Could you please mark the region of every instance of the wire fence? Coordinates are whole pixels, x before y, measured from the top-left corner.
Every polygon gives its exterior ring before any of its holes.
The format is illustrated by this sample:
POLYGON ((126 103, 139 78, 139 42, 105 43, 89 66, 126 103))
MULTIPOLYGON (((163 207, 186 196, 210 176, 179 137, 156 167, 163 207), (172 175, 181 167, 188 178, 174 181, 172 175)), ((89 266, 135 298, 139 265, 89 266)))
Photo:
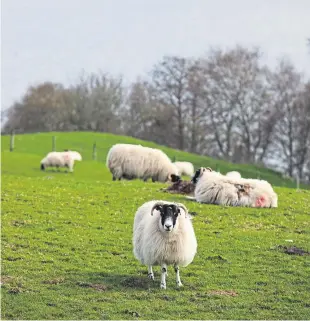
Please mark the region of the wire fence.
MULTIPOLYGON (((10 152, 15 151, 17 146, 18 152, 34 152, 37 154, 43 150, 47 153, 51 151, 59 151, 72 150, 77 151, 82 154, 83 159, 101 162, 106 162, 107 153, 111 146, 105 140, 104 144, 102 138, 95 139, 92 141, 75 141, 64 139, 64 136, 58 137, 56 135, 50 136, 49 134, 43 142, 44 146, 40 146, 41 148, 36 151, 37 145, 42 144, 42 140, 35 142, 30 146, 24 146, 22 142, 19 142, 18 134, 17 138, 15 138, 15 132, 10 133, 9 148, 10 152), (29 150, 30 147, 33 150, 29 150)), ((243 177, 251 177, 259 179, 264 179, 264 175, 266 178, 266 173, 262 174, 256 167, 255 174, 252 169, 248 174, 244 170, 245 176, 243 177)), ((217 172, 221 172, 221 170, 227 171, 227 168, 221 168, 220 164, 216 160, 212 160, 212 164, 204 164, 204 167, 210 167, 217 172)), ((300 189, 300 181, 299 176, 295 178, 290 178, 291 184, 297 188, 295 189, 300 189)), ((184 161, 183 157, 177 157, 180 155, 169 153, 169 155, 172 162, 179 161, 184 161)), ((196 165, 194 161, 193 164, 196 168, 201 166, 201 160, 196 165)))

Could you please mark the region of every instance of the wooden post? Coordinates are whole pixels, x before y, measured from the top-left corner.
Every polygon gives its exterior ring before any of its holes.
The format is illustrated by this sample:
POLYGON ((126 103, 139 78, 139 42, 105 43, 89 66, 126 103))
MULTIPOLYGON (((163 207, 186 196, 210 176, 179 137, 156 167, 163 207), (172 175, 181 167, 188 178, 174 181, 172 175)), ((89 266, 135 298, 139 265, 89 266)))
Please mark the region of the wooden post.
POLYGON ((92 158, 93 160, 97 160, 97 154, 96 145, 96 141, 93 145, 93 149, 92 158))
POLYGON ((52 136, 52 151, 56 151, 56 136, 52 136))
POLYGON ((300 179, 298 174, 297 173, 296 182, 296 189, 299 190, 300 184, 300 179))
POLYGON ((10 152, 13 152, 14 148, 14 140, 15 136, 14 131, 11 132, 10 141, 10 152))

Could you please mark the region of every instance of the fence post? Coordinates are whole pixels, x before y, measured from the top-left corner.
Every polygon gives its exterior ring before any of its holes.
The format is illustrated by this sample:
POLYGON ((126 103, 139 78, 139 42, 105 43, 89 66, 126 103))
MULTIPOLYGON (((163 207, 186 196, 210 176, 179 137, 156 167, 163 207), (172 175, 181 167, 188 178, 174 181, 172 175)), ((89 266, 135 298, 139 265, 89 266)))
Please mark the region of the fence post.
POLYGON ((52 136, 52 151, 56 151, 56 136, 52 136))
POLYGON ((299 190, 300 184, 300 179, 298 174, 297 173, 296 182, 296 189, 299 190))
POLYGON ((15 136, 14 131, 11 132, 10 141, 10 152, 13 152, 14 148, 14 140, 15 136))
POLYGON ((93 144, 93 146, 92 159, 95 160, 97 160, 97 155, 96 142, 93 144))

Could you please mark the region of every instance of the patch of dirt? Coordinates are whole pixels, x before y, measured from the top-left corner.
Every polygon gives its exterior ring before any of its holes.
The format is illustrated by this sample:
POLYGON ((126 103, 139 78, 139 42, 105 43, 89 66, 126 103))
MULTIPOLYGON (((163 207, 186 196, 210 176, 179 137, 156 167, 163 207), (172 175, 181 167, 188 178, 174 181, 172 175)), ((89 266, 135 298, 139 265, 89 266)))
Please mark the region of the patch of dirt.
POLYGON ((238 293, 234 291, 230 290, 226 291, 227 290, 211 290, 213 291, 209 291, 208 294, 213 295, 229 296, 236 297, 234 296, 238 296, 238 293))
POLYGON ((76 284, 82 287, 86 287, 95 289, 95 290, 103 292, 108 290, 108 287, 106 285, 102 284, 96 284, 83 282, 79 282, 76 284))
POLYGON ((280 245, 279 247, 278 245, 278 249, 282 250, 285 253, 291 255, 310 255, 310 252, 302 249, 295 246, 289 247, 280 245))
POLYGON ((182 194, 189 195, 193 195, 195 189, 195 185, 190 181, 184 181, 180 180, 180 181, 174 183, 168 187, 164 189, 161 189, 161 191, 172 193, 182 194))
POLYGON ((12 283, 13 278, 14 277, 8 276, 1 276, 0 283, 0 285, 9 284, 11 281, 12 283))

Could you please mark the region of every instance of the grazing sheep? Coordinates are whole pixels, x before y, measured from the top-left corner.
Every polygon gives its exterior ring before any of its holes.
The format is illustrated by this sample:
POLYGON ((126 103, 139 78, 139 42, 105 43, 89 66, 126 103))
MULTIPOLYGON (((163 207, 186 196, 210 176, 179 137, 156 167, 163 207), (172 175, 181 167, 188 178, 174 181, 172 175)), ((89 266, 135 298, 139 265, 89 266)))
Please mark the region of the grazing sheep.
POLYGON ((107 157, 106 164, 113 176, 113 180, 125 178, 126 179, 133 179, 138 178, 146 181, 151 177, 153 182, 158 181, 163 182, 170 181, 174 182, 180 179, 177 168, 170 160, 166 154, 160 150, 139 145, 125 144, 115 144, 109 151, 107 157))
POLYGON ((190 216, 186 207, 182 204, 158 200, 154 200, 144 204, 137 210, 134 221, 133 232, 133 251, 136 258, 143 264, 148 265, 148 277, 154 280, 154 276, 152 266, 157 265, 161 266, 161 288, 166 289, 166 281, 167 265, 174 265, 174 269, 176 273, 176 282, 177 286, 182 286, 179 273, 179 266, 186 266, 192 262, 196 253, 197 247, 197 243, 190 216))
POLYGON ((196 184, 194 197, 197 202, 204 203, 223 205, 251 207, 277 207, 278 198, 271 185, 267 181, 255 179, 250 179, 240 178, 238 179, 227 177, 219 173, 213 171, 209 168, 201 168, 196 171, 192 182, 196 184))
POLYGON ((180 177, 182 175, 193 176, 194 172, 194 167, 192 163, 183 161, 177 161, 179 162, 174 162, 175 165, 178 169, 180 177))
POLYGON ((231 171, 226 173, 226 177, 235 178, 237 178, 235 179, 241 178, 241 174, 237 171, 231 171))
POLYGON ((41 170, 45 170, 48 167, 55 167, 58 169, 61 167, 68 167, 70 172, 73 172, 74 162, 75 161, 81 161, 82 157, 78 152, 74 151, 65 151, 63 152, 51 152, 46 155, 41 161, 41 170))

